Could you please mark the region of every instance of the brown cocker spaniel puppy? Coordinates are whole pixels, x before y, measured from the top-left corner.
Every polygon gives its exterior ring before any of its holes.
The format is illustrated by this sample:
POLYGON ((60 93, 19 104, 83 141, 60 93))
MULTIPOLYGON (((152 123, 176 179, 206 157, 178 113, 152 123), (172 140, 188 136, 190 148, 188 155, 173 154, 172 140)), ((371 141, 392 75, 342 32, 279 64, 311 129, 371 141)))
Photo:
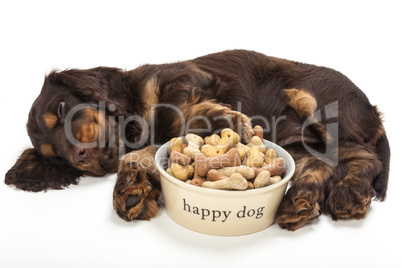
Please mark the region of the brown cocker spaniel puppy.
POLYGON ((34 148, 25 151, 6 175, 5 183, 27 191, 42 191, 49 188, 61 189, 71 184, 77 184, 81 175, 102 176, 108 173, 117 172, 117 182, 114 191, 114 207, 120 217, 128 221, 136 219, 149 220, 157 214, 160 189, 158 174, 154 166, 153 157, 158 146, 175 137, 190 131, 205 136, 227 127, 235 129, 246 143, 253 133, 250 125, 261 125, 264 130, 264 138, 273 141, 285 148, 295 158, 296 170, 290 186, 277 213, 276 221, 283 228, 295 230, 314 220, 322 213, 328 214, 334 219, 359 219, 365 216, 372 199, 383 200, 386 195, 390 156, 390 151, 379 111, 370 104, 366 96, 345 76, 331 69, 270 57, 250 51, 234 50, 209 55, 192 60, 172 64, 144 65, 130 71, 103 67, 86 70, 73 69, 51 73, 46 77, 42 91, 34 103, 30 112, 27 127, 34 148))

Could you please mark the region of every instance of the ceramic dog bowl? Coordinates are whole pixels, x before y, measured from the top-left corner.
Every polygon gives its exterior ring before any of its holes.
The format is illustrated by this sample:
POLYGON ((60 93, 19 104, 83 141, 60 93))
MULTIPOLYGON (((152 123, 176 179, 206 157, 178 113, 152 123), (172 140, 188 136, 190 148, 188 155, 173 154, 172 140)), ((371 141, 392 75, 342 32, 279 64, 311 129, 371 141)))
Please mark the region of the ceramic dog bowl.
POLYGON ((284 172, 282 180, 275 184, 263 188, 241 191, 215 190, 195 186, 179 180, 170 175, 166 171, 168 160, 168 142, 160 147, 156 154, 156 161, 160 176, 163 195, 164 197, 166 210, 170 218, 179 224, 189 229, 206 234, 226 236, 232 236, 250 234, 263 230, 273 224, 275 215, 286 190, 288 184, 295 170, 295 163, 291 156, 281 147, 264 139, 264 143, 267 149, 273 148, 277 153, 278 157, 284 158, 285 162, 284 172))

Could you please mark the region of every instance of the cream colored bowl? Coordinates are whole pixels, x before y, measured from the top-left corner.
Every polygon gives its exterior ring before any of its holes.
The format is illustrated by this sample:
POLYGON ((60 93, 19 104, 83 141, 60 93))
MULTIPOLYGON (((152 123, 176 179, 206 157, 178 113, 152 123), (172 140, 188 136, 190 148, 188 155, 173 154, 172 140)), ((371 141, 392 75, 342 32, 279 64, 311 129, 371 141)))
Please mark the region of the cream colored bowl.
POLYGON ((206 234, 228 236, 232 236, 249 234, 263 230, 273 224, 275 215, 286 190, 289 181, 293 175, 295 168, 295 163, 291 156, 281 147, 264 139, 264 144, 268 149, 273 148, 277 153, 278 157, 284 158, 285 162, 285 170, 283 179, 279 182, 273 185, 262 188, 243 191, 237 191, 217 190, 204 188, 192 185, 179 180, 170 175, 166 171, 168 160, 168 142, 158 149, 156 155, 156 161, 160 176, 166 210, 169 216, 177 223, 189 229, 206 234))

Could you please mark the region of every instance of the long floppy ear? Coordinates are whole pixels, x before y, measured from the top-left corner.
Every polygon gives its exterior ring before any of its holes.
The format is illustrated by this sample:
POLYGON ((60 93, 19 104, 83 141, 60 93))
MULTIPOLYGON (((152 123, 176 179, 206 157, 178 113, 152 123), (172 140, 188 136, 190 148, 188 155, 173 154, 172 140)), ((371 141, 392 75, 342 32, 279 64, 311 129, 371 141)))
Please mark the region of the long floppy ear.
POLYGON ((5 184, 14 186, 25 191, 31 191, 36 192, 41 191, 45 191, 50 188, 53 189, 62 189, 71 184, 77 184, 81 175, 82 177, 82 172, 70 166, 59 159, 50 157, 45 157, 35 149, 31 148, 24 151, 15 164, 6 174, 5 179, 5 184))
POLYGON ((83 102, 94 103, 105 102, 107 105, 112 103, 117 111, 125 111, 132 106, 131 100, 132 100, 131 92, 126 87, 126 82, 127 74, 122 70, 117 68, 101 67, 83 70, 77 69, 71 69, 59 72, 55 71, 51 72, 47 77, 47 80, 51 83, 55 84, 59 83, 67 87, 74 95, 79 97, 83 102))

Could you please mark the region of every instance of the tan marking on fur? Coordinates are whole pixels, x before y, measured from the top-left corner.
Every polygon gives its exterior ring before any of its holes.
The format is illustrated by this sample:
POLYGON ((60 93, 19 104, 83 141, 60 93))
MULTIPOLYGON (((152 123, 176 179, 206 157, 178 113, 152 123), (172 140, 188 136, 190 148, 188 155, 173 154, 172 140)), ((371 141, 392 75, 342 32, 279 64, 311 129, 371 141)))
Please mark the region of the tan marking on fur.
POLYGON ((325 128, 316 118, 314 114, 317 108, 317 102, 315 98, 308 92, 302 89, 286 89, 284 91, 286 99, 288 105, 294 109, 300 118, 309 120, 311 125, 319 134, 322 140, 325 142, 331 143, 333 141, 333 137, 327 132, 325 128))
POLYGON ((305 183, 320 184, 322 185, 328 178, 331 174, 326 169, 322 169, 320 170, 307 170, 304 174, 305 176, 304 181, 305 183))
POLYGON ((187 129, 208 129, 213 120, 217 120, 222 121, 226 120, 228 127, 233 129, 236 133, 240 134, 241 138, 249 141, 253 135, 253 131, 250 120, 247 116, 224 105, 216 103, 215 100, 201 100, 200 96, 194 96, 184 103, 183 103, 178 107, 181 111, 183 116, 175 116, 171 129, 175 130, 177 136, 185 123, 187 129))
POLYGON ((80 130, 77 134, 77 139, 81 141, 83 143, 89 143, 97 140, 98 139, 99 131, 99 125, 95 123, 89 123, 91 124, 86 124, 81 126, 80 130))
POLYGON ((297 200, 295 206, 299 209, 296 209, 297 212, 290 215, 286 214, 279 215, 276 220, 276 221, 282 228, 286 228, 291 231, 294 231, 315 220, 320 214, 319 212, 320 208, 318 202, 311 203, 304 199, 297 200))
MULTIPOLYGON (((230 108, 220 105, 211 100, 207 100, 199 103, 189 102, 183 104, 178 107, 183 113, 186 124, 188 124, 190 120, 196 116, 201 116, 205 119, 194 120, 190 121, 189 127, 193 129, 202 128, 204 124, 207 124, 206 120, 212 118, 221 114, 228 114, 232 111, 230 108)), ((183 122, 181 117, 176 117, 173 125, 173 129, 177 129, 179 130, 182 126, 183 122)))
POLYGON ((144 114, 143 116, 146 121, 149 122, 153 116, 154 110, 153 112, 152 105, 153 105, 158 103, 159 99, 159 88, 158 81, 156 77, 157 76, 152 76, 146 83, 142 93, 142 99, 144 106, 144 114))
POLYGON ((43 155, 49 157, 54 157, 56 155, 53 147, 51 144, 43 144, 40 146, 40 150, 43 155))
POLYGON ((292 107, 298 114, 301 118, 309 117, 309 116, 313 115, 316 110, 317 106, 317 103, 315 98, 308 92, 304 90, 300 89, 286 89, 288 90, 284 90, 287 98, 288 105, 292 107))
POLYGON ((93 118, 96 123, 103 127, 106 123, 105 124, 106 119, 105 118, 105 114, 101 111, 89 109, 87 109, 87 111, 93 118), (91 110, 90 113, 88 110, 91 110))
POLYGON ((326 180, 330 177, 334 169, 329 165, 319 160, 314 157, 306 157, 297 161, 296 166, 294 177, 296 181, 300 181, 304 183, 318 184, 323 185, 326 180), (318 162, 314 166, 314 168, 306 168, 310 163, 318 162))
POLYGON ((304 168, 307 164, 309 160, 309 157, 304 157, 306 158, 303 158, 297 161, 296 162, 295 172, 293 178, 294 179, 301 177, 302 172, 304 168))
POLYGON ((82 124, 79 130, 76 134, 76 138, 83 143, 88 143, 95 142, 99 141, 100 135, 103 133, 106 126, 106 121, 104 113, 100 111, 88 108, 87 107, 85 111, 86 117, 86 122, 82 124))
POLYGON ((58 120, 58 118, 55 114, 49 113, 45 113, 43 117, 46 125, 49 129, 53 128, 56 124, 58 120))

